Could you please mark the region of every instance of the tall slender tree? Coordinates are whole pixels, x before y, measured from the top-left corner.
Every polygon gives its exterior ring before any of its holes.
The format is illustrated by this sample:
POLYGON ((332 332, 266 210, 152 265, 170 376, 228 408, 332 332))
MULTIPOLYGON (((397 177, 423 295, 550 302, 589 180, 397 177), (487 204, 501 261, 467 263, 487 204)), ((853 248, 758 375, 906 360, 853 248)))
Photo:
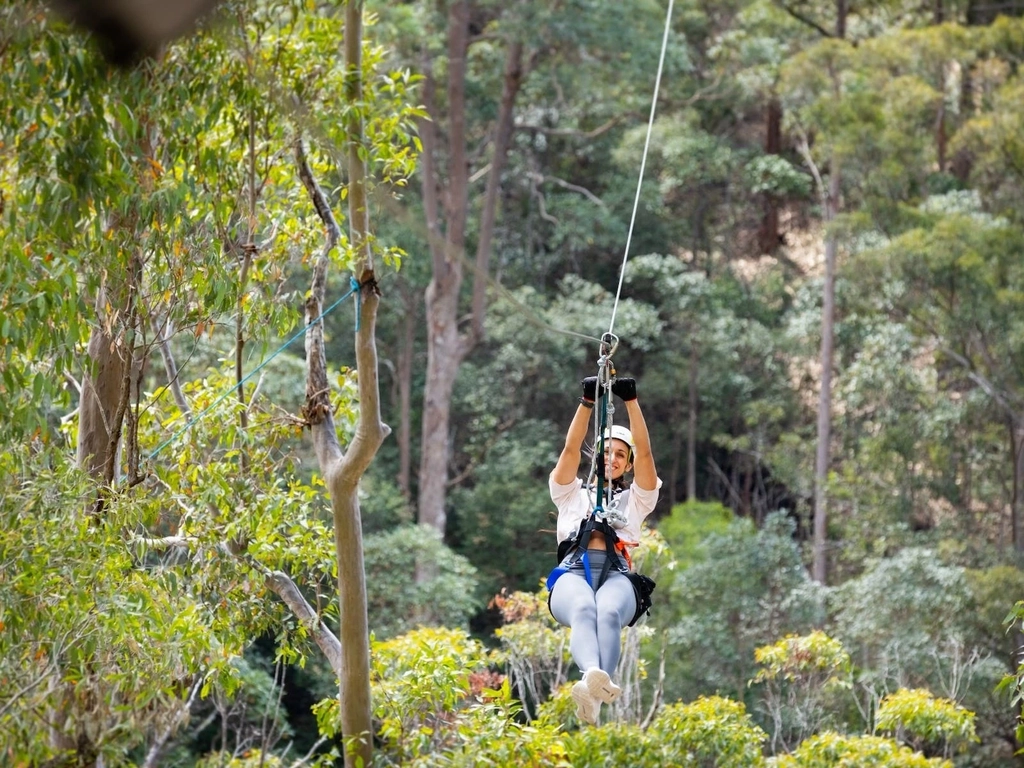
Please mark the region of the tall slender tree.
POLYGON ((459 366, 483 336, 486 290, 499 192, 513 129, 514 105, 524 77, 524 50, 522 41, 508 38, 497 117, 490 131, 492 148, 473 271, 472 303, 467 327, 460 328, 460 297, 464 277, 471 163, 468 150, 466 87, 472 4, 467 0, 454 0, 448 4, 446 34, 447 71, 444 108, 438 94, 437 62, 428 56, 424 60, 424 101, 429 117, 420 122, 423 151, 420 173, 433 275, 425 293, 428 348, 423 407, 419 477, 418 520, 444 533, 446 525, 445 503, 448 480, 451 398, 459 366))

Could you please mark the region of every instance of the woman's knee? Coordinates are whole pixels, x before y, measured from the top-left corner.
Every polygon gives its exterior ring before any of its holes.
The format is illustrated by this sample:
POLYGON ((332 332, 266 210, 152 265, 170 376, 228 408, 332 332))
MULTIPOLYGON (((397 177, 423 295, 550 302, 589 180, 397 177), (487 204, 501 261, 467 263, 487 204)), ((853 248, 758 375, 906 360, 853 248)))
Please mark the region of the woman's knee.
POLYGON ((572 574, 566 574, 559 578, 552 589, 550 605, 552 614, 556 620, 565 625, 572 625, 585 621, 597 621, 597 608, 593 592, 586 581, 572 574))
POLYGON ((610 581, 598 594, 597 604, 598 612, 598 620, 609 628, 620 629, 628 624, 636 610, 636 597, 631 584, 627 578, 621 576, 621 583, 618 577, 613 585, 610 581))

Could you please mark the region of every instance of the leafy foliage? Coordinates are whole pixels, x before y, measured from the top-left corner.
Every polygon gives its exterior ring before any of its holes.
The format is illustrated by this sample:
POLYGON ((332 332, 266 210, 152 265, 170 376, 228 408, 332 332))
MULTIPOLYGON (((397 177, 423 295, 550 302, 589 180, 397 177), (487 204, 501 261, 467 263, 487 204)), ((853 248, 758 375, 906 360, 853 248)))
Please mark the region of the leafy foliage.
POLYGON ((802 637, 790 635, 770 646, 755 649, 755 660, 761 667, 751 684, 761 684, 765 697, 764 706, 772 724, 772 752, 791 748, 809 736, 822 730, 831 717, 827 707, 829 695, 849 687, 850 658, 843 645, 819 630, 802 637))
POLYGON ((775 638, 816 625, 822 619, 823 591, 811 583, 792 535, 795 524, 782 513, 769 516, 763 529, 756 532, 747 520, 736 520, 724 534, 711 535, 704 542, 706 558, 677 575, 672 591, 674 597, 684 605, 682 617, 670 631, 670 641, 681 651, 687 683, 701 690, 733 691, 737 698, 745 696, 746 681, 754 676, 753 660, 754 650, 766 638, 775 638))
POLYGON ((854 766, 869 768, 952 768, 952 762, 938 758, 928 758, 890 740, 874 736, 849 736, 827 732, 806 740, 790 755, 780 756, 775 763, 776 768, 850 768, 854 766))
POLYGON ((0 454, 0 475, 6 479, 0 501, 0 670, 0 726, 8 756, 39 763, 56 757, 49 736, 50 725, 38 715, 62 703, 70 708, 68 726, 84 729, 109 765, 123 764, 126 749, 143 742, 148 733, 172 725, 182 701, 193 686, 233 688, 238 686, 231 660, 242 649, 238 638, 219 633, 215 606, 196 601, 173 572, 151 573, 125 548, 121 533, 140 524, 138 511, 125 506, 97 521, 81 508, 93 489, 90 481, 60 457, 10 451, 0 454))
POLYGON ((938 699, 928 691, 919 689, 901 689, 881 699, 876 717, 876 730, 886 733, 893 733, 901 740, 921 751, 926 745, 939 746, 946 757, 955 750, 965 750, 970 743, 978 740, 975 734, 974 713, 948 700, 938 699))
POLYGON ((960 568, 941 564, 931 550, 907 549, 877 563, 860 577, 841 586, 836 593, 836 635, 858 660, 862 678, 883 690, 916 681, 923 683, 932 680, 945 663, 937 650, 961 631, 959 620, 965 613, 969 599, 964 571, 960 568))
POLYGON ((371 629, 380 640, 405 633, 427 618, 434 624, 454 628, 467 626, 469 618, 478 607, 476 597, 476 569, 463 557, 451 551, 442 541, 436 530, 430 526, 407 525, 367 537, 364 552, 367 575, 367 599, 371 617, 371 629), (418 566, 433 575, 428 580, 417 582, 415 576, 418 566))

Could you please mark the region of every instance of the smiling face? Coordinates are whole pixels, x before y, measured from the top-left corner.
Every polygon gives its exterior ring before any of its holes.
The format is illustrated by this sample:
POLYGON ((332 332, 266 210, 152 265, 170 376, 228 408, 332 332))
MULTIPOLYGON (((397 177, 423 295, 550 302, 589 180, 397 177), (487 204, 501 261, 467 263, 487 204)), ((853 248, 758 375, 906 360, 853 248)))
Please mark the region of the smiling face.
POLYGON ((605 450, 605 466, 610 468, 610 479, 618 479, 626 472, 630 471, 632 465, 630 461, 630 449, 628 444, 622 440, 615 438, 609 440, 605 450))

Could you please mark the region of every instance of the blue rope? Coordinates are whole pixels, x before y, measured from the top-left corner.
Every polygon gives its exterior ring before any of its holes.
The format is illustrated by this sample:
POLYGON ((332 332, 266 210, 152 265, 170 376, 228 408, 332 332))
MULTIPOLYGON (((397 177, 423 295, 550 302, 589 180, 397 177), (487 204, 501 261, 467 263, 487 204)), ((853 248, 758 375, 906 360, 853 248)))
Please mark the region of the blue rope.
POLYGON ((356 293, 355 308, 355 332, 360 331, 361 300, 360 285, 358 280, 354 276, 350 276, 350 284, 351 288, 349 295, 354 292, 356 293))
POLYGON ((179 437, 229 395, 243 385, 297 339, 354 293, 357 295, 356 329, 358 332, 359 322, 359 315, 358 308, 360 304, 359 295, 360 284, 353 276, 350 280, 351 289, 292 336, 277 349, 263 362, 236 384, 232 386, 216 398, 213 402, 176 432, 156 447, 148 456, 151 461, 160 451, 179 437))

